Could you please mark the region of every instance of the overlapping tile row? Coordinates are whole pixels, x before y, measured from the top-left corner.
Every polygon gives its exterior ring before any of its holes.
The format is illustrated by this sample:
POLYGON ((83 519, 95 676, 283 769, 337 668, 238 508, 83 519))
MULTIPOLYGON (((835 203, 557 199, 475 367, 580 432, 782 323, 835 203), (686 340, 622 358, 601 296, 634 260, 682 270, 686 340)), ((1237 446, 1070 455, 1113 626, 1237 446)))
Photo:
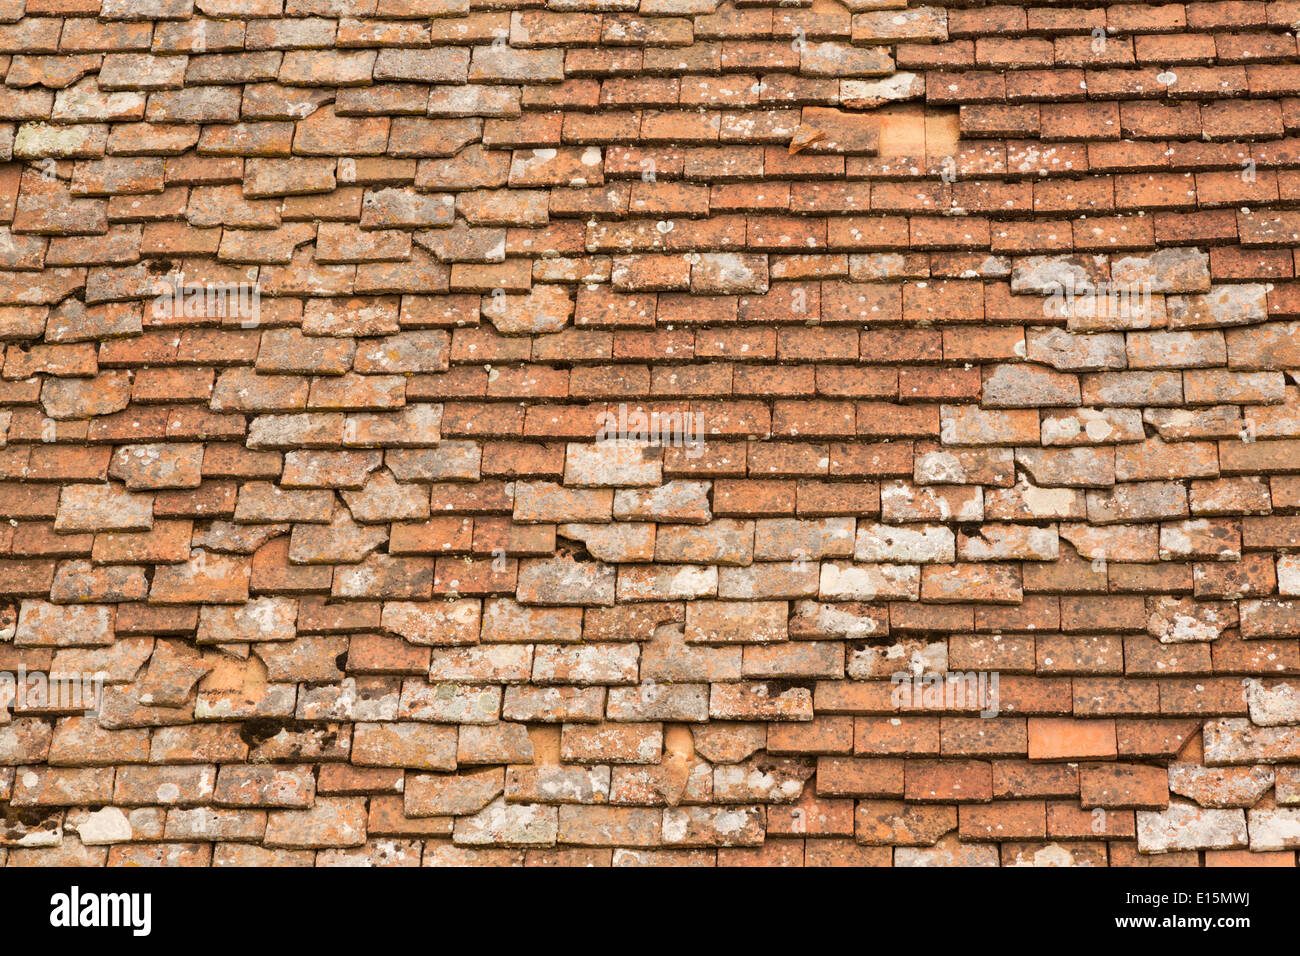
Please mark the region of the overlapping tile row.
POLYGON ((0 0, 0 695, 0 864, 29 865, 1295 865, 1300 839, 1300 144, 1300 2, 913 7, 900 0, 722 3, 717 0, 0 0), (46 675, 80 675, 93 700, 60 698, 46 675))

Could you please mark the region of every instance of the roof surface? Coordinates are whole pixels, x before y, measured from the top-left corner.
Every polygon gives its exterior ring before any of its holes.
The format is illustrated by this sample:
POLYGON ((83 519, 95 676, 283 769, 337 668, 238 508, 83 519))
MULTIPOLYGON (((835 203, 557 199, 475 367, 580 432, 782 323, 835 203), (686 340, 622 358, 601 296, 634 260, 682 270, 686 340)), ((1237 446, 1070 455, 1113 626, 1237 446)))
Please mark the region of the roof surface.
POLYGON ((905 7, 905 0, 504 0, 0 0, 0 672, 37 678, 0 719, 0 864, 131 864, 1270 865, 1295 866, 1300 837, 1300 107, 1299 1, 905 7), (47 673, 71 675, 88 700, 39 689, 47 673))

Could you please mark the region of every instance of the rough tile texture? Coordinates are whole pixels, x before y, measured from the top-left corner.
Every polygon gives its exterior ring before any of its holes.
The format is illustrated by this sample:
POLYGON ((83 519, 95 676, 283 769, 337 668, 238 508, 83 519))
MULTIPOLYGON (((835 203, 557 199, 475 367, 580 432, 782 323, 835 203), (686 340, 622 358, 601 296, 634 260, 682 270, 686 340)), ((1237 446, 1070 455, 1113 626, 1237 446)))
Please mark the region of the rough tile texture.
POLYGON ((1300 827, 1300 284, 1294 279, 1300 222, 1300 2, 912 7, 899 0, 102 0, 0 0, 0 439, 0 671, 30 682, 0 719, 0 861, 7 865, 118 864, 1295 865, 1300 827), (92 701, 38 693, 47 673, 98 676, 92 701))

